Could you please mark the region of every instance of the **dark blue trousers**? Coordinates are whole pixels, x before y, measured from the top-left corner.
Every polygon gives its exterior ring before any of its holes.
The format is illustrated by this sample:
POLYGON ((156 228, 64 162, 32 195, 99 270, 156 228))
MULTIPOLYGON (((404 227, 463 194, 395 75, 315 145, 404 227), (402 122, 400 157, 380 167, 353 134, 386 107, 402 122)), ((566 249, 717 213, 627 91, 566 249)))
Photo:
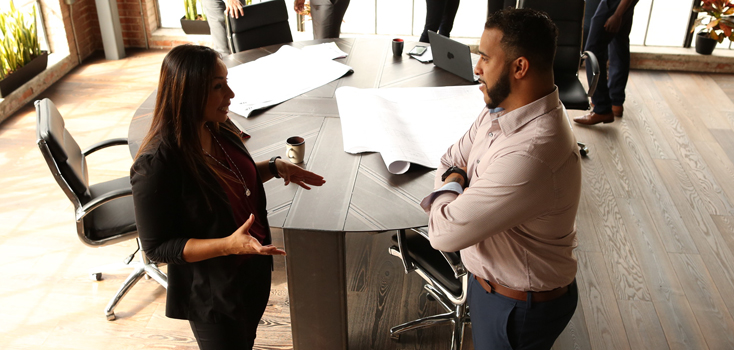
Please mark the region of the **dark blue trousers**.
MULTIPOLYGON (((625 100, 625 90, 629 76, 630 62, 629 36, 631 29, 634 10, 634 2, 624 15, 620 29, 617 33, 610 33, 605 30, 604 25, 609 17, 615 12, 621 0, 601 0, 592 19, 585 49, 595 54, 601 67, 599 81, 592 99, 594 106, 594 112, 598 114, 612 112, 612 105, 622 106, 625 100), (607 60, 609 61, 609 75, 605 69, 607 60)), ((590 65, 586 65, 588 77, 592 74, 590 65)))
POLYGON ((436 32, 449 38, 453 25, 455 16, 457 12, 460 0, 426 0, 427 9, 425 26, 423 31, 419 40, 421 42, 429 42, 428 34, 428 30, 436 32))
POLYGON ((571 319, 577 307, 578 293, 575 280, 569 287, 569 292, 565 295, 550 301, 537 303, 515 300, 496 293, 487 293, 472 275, 470 281, 468 296, 474 346, 474 350, 509 350, 550 349, 571 319))

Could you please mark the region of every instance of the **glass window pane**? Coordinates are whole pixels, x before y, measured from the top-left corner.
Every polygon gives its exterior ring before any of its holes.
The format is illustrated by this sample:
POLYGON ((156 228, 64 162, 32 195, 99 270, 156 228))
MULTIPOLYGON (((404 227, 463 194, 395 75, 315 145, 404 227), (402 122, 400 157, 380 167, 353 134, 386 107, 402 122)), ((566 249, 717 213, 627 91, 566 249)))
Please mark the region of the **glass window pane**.
POLYGON ((692 4, 692 0, 658 0, 653 3, 652 10, 648 32, 645 44, 651 46, 671 46, 682 47, 684 41, 687 33, 687 25, 691 14, 692 4))
POLYGON ((362 34, 376 34, 375 21, 375 0, 353 0, 350 3, 344 17, 344 22, 342 23, 341 30, 342 33, 362 34))
POLYGON ((413 0, 377 0, 377 17, 376 30, 377 34, 396 35, 410 35, 412 30, 411 26, 412 22, 413 4, 413 0))
POLYGON ((635 11, 633 19, 633 23, 630 35, 630 45, 645 45, 645 37, 649 18, 653 0, 640 0, 635 7, 635 11))
POLYGON ((161 23, 161 27, 166 28, 181 28, 180 20, 185 14, 185 9, 183 1, 158 0, 158 3, 160 15, 161 23))

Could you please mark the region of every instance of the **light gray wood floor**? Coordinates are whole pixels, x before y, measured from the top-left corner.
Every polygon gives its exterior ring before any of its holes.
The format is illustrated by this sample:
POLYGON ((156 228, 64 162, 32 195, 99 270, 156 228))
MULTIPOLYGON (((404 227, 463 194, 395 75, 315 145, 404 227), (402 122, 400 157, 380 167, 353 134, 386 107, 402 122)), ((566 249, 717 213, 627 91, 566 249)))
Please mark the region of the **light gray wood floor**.
MULTIPOLYGON (((633 71, 628 86, 624 117, 611 124, 588 127, 573 126, 578 139, 587 143, 593 151, 583 162, 584 184, 578 219, 579 308, 554 349, 734 349, 734 159, 734 75, 724 75, 633 71)), ((143 279, 125 298, 117 309, 118 321, 106 322, 102 309, 127 275, 127 271, 105 273, 103 282, 91 282, 86 273, 92 267, 119 261, 134 250, 133 241, 98 249, 85 247, 76 238, 72 207, 54 181, 35 144, 35 114, 30 104, 0 125, 0 349, 196 349, 196 345, 186 322, 164 317, 165 290, 152 281, 143 279)), ((390 234, 348 234, 350 341, 351 349, 448 349, 449 326, 406 334, 398 344, 389 340, 387 329, 396 324, 439 311, 421 292, 420 278, 404 275, 399 261, 387 255, 390 234)), ((118 62, 91 58, 41 95, 55 101, 78 143, 83 147, 106 138, 125 137, 131 115, 155 87, 163 51, 139 51, 118 62)), ((290 349, 291 345, 287 292, 282 259, 276 263, 271 300, 259 330, 257 349, 290 349)), ((131 160, 125 146, 89 158, 91 183, 127 175, 131 160)), ((472 349, 469 331, 465 349, 472 349)), ((279 232, 275 232, 276 243, 283 242, 279 232)), ((568 111, 572 117, 584 112, 568 111)))

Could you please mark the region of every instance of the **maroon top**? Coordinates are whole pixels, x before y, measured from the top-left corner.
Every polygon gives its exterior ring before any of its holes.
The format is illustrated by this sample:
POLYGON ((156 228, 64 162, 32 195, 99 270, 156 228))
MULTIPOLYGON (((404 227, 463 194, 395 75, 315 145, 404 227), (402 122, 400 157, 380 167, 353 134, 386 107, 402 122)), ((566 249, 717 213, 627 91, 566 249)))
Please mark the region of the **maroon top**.
POLYGON ((262 244, 265 240, 268 230, 263 224, 265 218, 258 217, 257 203, 262 203, 264 193, 260 192, 260 187, 257 183, 257 171, 256 166, 251 157, 247 155, 225 138, 216 138, 213 144, 214 147, 222 146, 224 151, 229 157, 215 157, 218 162, 228 165, 229 169, 222 167, 221 164, 215 164, 217 171, 227 175, 226 177, 215 176, 226 194, 230 203, 238 229, 249 217, 251 213, 255 216, 255 220, 249 231, 250 235, 254 237, 262 244), (246 196, 244 188, 240 182, 236 180, 236 176, 240 175, 244 177, 247 188, 251 192, 250 196, 246 196))

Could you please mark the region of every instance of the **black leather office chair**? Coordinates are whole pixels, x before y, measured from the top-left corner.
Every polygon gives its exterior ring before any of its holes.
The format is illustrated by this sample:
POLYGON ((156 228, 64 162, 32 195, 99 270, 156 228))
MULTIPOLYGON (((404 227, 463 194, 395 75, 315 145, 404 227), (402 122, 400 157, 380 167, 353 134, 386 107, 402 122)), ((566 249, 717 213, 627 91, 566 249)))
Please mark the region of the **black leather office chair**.
MULTIPOLYGON (((583 30, 585 7, 585 0, 520 0, 516 3, 518 8, 530 8, 545 12, 557 26, 559 31, 556 54, 554 61, 554 72, 555 82, 559 90, 559 96, 565 107, 569 109, 586 110, 590 108, 589 98, 593 95, 599 78, 599 64, 595 55, 588 51, 583 51, 583 30), (585 90, 578 77, 578 71, 583 58, 586 65, 590 65, 594 73, 591 77, 587 77, 589 89, 585 90)), ((589 150, 584 144, 579 142, 580 151, 582 155, 588 154, 589 150)))
POLYGON ((428 239, 427 231, 423 228, 411 230, 401 230, 392 237, 394 245, 389 248, 390 254, 402 260, 406 274, 414 271, 425 280, 424 288, 430 296, 442 306, 447 312, 418 319, 390 328, 391 337, 398 341, 400 333, 441 323, 452 323, 453 327, 451 347, 452 350, 461 350, 463 341, 465 325, 470 323, 466 302, 469 276, 457 253, 449 253, 438 251, 432 248, 428 239))
POLYGON ((292 36, 288 22, 288 11, 284 0, 271 0, 244 6, 243 8, 244 14, 235 19, 225 14, 225 20, 229 47, 231 52, 235 53, 254 48, 277 44, 292 42, 292 36))
MULTIPOLYGON (((88 182, 88 170, 85 157, 94 152, 111 146, 128 144, 127 139, 122 138, 103 141, 94 145, 83 151, 65 128, 64 120, 54 104, 48 98, 35 102, 37 118, 37 143, 55 179, 74 206, 78 238, 86 245, 93 247, 99 247, 113 244, 138 237, 135 219, 130 181, 128 176, 90 186, 88 182)), ((140 241, 137 239, 138 249, 123 260, 120 264, 106 265, 104 269, 134 268, 133 272, 129 275, 105 309, 105 314, 108 320, 115 320, 114 309, 127 292, 144 276, 149 276, 167 288, 167 276, 157 268, 157 264, 148 259, 140 248, 140 241), (139 250, 140 262, 131 261, 139 250)), ((89 273, 93 279, 98 281, 102 279, 102 269, 94 269, 89 273)))

